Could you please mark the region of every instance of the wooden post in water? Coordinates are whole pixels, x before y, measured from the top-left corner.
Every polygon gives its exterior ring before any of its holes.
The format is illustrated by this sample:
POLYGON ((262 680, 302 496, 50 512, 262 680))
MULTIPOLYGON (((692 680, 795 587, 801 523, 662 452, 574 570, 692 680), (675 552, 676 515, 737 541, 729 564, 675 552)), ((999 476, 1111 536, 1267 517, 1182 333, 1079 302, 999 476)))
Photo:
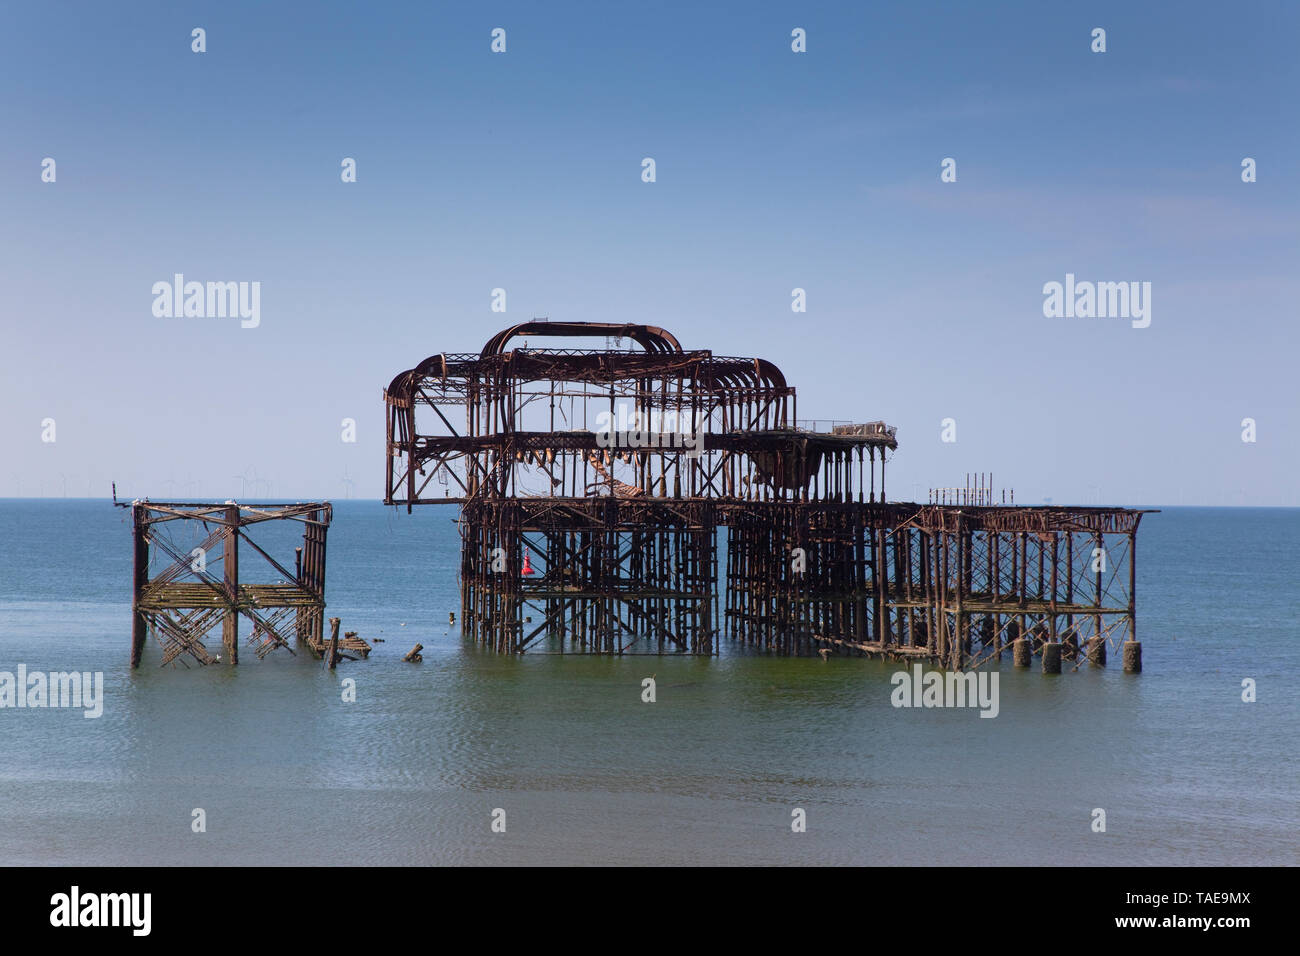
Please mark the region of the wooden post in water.
POLYGON ((329 643, 326 656, 328 669, 334 670, 339 659, 338 648, 340 624, 340 618, 332 616, 329 620, 331 630, 329 643))

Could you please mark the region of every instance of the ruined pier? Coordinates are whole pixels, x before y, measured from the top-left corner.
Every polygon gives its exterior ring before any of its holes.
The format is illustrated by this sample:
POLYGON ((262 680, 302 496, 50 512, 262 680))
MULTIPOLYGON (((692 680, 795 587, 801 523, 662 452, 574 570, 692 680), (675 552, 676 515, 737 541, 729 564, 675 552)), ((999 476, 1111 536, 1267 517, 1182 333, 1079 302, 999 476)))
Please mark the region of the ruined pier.
POLYGON ((248 643, 259 659, 280 648, 293 652, 288 640, 291 636, 315 649, 321 647, 325 593, 326 539, 333 508, 324 502, 284 504, 153 502, 146 499, 120 504, 131 509, 134 550, 131 667, 139 667, 150 633, 162 647, 161 664, 196 662, 202 666, 219 660, 205 645, 208 635, 220 625, 226 662, 239 663, 241 618, 252 625, 248 643), (292 558, 283 555, 279 558, 253 538, 254 527, 298 521, 303 527, 301 541, 292 558))
POLYGON ((994 504, 987 489, 953 503, 894 502, 886 497, 886 465, 898 449, 896 429, 880 421, 823 425, 798 420, 796 392, 776 365, 760 358, 719 356, 705 349, 685 349, 670 332, 650 325, 533 321, 502 330, 477 353, 438 353, 396 376, 385 390, 387 440, 385 504, 457 506, 462 539, 460 577, 464 632, 497 651, 717 654, 722 639, 764 651, 795 655, 829 652, 925 659, 952 669, 974 668, 1010 652, 1021 665, 1037 654, 1051 671, 1058 656, 1070 665, 1106 663, 1107 651, 1137 651, 1135 587, 1136 534, 1143 510, 1097 507, 1031 507, 994 504))

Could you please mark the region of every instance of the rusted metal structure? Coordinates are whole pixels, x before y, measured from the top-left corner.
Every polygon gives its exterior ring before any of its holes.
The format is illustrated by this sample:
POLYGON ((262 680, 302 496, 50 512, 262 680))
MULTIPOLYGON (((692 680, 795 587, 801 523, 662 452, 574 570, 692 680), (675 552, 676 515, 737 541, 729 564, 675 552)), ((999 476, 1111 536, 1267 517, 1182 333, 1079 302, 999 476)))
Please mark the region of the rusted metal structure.
POLYGON ((887 502, 885 465, 897 448, 896 431, 884 423, 805 423, 797 418, 796 393, 773 362, 685 349, 671 333, 653 326, 533 321, 502 330, 477 353, 438 353, 396 376, 385 391, 387 431, 386 504, 460 506, 462 625, 478 642, 499 650, 717 653, 720 634, 740 644, 791 655, 830 650, 930 659, 952 668, 976 666, 1015 644, 1064 643, 1067 660, 1085 645, 1101 663, 1106 643, 1135 639, 1133 557, 1140 511, 1108 508, 1020 508, 995 505, 983 482, 964 506, 887 502), (567 347, 530 347, 528 339, 568 339, 567 347), (591 337, 606 338, 606 348, 591 348, 591 337))
POLYGON ((1047 643, 1061 643, 1064 660, 1105 663, 1106 647, 1136 640, 1135 569, 1136 533, 1143 511, 1126 509, 926 505, 860 502, 811 508, 783 506, 734 512, 729 534, 728 615, 732 639, 785 653, 804 653, 827 646, 894 657, 922 657, 958 670, 998 659, 1019 640, 1035 654, 1047 643))
POLYGON ((162 665, 191 659, 203 665, 218 661, 203 644, 208 634, 220 624, 225 658, 231 664, 238 664, 240 617, 252 622, 251 645, 260 659, 279 647, 293 652, 287 638, 291 633, 317 652, 322 646, 326 540, 333 509, 329 503, 266 504, 153 502, 146 499, 120 505, 131 508, 134 548, 132 668, 140 665, 148 633, 152 633, 162 646, 162 665), (295 521, 303 525, 301 544, 295 548, 292 572, 249 534, 254 526, 295 521), (240 556, 252 554, 253 564, 271 581, 253 582, 240 556))

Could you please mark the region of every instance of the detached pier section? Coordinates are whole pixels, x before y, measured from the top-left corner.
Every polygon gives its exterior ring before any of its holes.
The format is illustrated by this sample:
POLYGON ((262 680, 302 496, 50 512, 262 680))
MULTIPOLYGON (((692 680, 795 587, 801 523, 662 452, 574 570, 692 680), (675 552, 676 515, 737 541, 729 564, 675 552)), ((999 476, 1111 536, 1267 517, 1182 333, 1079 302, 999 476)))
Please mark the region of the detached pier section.
POLYGON ((333 512, 329 503, 265 504, 152 502, 148 499, 121 505, 132 509, 134 548, 132 667, 140 665, 147 636, 151 632, 162 646, 162 665, 192 659, 203 665, 216 662, 203 641, 220 624, 226 662, 239 663, 239 621, 242 616, 253 624, 249 642, 259 659, 280 647, 293 652, 287 638, 291 634, 314 648, 321 647, 323 627, 326 536, 333 512), (300 544, 291 556, 276 557, 254 540, 249 530, 266 522, 296 521, 304 525, 300 544), (271 582, 253 584, 250 566, 271 582))
POLYGON ((768 650, 800 655, 826 646, 889 657, 927 659, 953 669, 975 667, 1014 651, 1018 640, 1029 655, 1041 655, 1044 644, 1062 644, 1061 655, 1070 667, 1083 660, 1105 665, 1108 651, 1136 640, 1135 563, 1136 534, 1143 511, 1095 507, 938 506, 909 503, 829 503, 814 507, 799 503, 734 511, 729 531, 727 614, 731 639, 768 650), (784 555, 801 548, 806 568, 801 574, 784 555))
POLYGON ((1140 511, 1112 508, 1018 507, 992 504, 992 493, 981 493, 977 506, 888 502, 885 465, 898 448, 896 430, 883 422, 827 423, 799 421, 795 390, 771 361, 684 349, 673 334, 654 326, 533 321, 498 332, 478 353, 438 353, 396 376, 385 391, 387 440, 385 503, 405 506, 440 504, 460 507, 462 620, 465 632, 494 650, 716 654, 720 637, 777 654, 807 654, 828 651, 926 659, 954 669, 977 666, 1004 653, 1059 643, 1066 662, 1105 663, 1107 647, 1135 641, 1134 558, 1140 511), (529 346, 529 339, 572 339, 549 349, 529 346))

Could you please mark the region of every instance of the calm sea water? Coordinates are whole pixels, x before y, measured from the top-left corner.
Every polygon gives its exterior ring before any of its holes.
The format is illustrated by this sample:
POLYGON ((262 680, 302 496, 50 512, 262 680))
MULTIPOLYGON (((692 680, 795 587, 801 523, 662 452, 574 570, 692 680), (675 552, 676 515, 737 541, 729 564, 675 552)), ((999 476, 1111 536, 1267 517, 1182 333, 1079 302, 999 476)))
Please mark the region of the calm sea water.
POLYGON ((451 509, 433 508, 409 517, 373 502, 337 502, 328 560, 328 611, 366 638, 385 638, 368 661, 342 664, 333 675, 305 654, 246 655, 241 667, 162 668, 152 641, 139 671, 129 670, 131 548, 128 513, 101 501, 0 499, 0 669, 104 671, 105 714, 89 721, 78 711, 0 709, 0 846, 9 864, 354 864, 637 863, 660 864, 1300 864, 1300 699, 1300 509, 1171 509, 1145 519, 1139 537, 1139 619, 1145 674, 1082 669, 1058 678, 1001 670, 1001 715, 981 720, 973 710, 894 709, 889 702, 894 665, 849 659, 787 659, 726 653, 717 659, 550 656, 501 657, 478 652, 445 623, 458 606, 456 536, 451 509), (640 679, 655 675, 658 703, 640 702, 640 679), (416 640, 425 644, 423 665, 399 661, 416 640), (1240 701, 1243 677, 1258 681, 1258 702, 1240 701), (790 832, 794 807, 807 810, 807 833, 790 832), (357 702, 342 702, 339 681, 356 678, 357 702), (1107 812, 1107 833, 1090 832, 1091 810, 1107 812), (190 832, 193 808, 206 811, 207 833, 190 832), (493 808, 506 810, 506 833, 489 830, 493 808))

